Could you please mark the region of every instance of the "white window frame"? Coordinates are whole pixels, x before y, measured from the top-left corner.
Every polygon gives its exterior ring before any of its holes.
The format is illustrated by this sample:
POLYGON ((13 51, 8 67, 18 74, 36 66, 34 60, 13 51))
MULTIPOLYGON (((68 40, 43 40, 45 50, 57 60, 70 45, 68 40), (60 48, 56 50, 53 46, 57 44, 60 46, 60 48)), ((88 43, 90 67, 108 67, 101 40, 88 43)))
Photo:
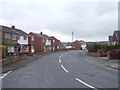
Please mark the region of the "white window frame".
POLYGON ((34 41, 34 37, 31 37, 31 40, 34 41))
POLYGON ((54 42, 55 42, 54 38, 53 41, 54 42))
POLYGON ((26 52, 27 50, 28 52, 28 46, 24 46, 26 52))
POLYGON ((11 38, 10 33, 5 33, 5 35, 6 39, 10 39, 11 38))
POLYGON ((43 38, 42 41, 45 42, 47 40, 43 38))
POLYGON ((16 34, 12 34, 12 40, 16 40, 16 34))

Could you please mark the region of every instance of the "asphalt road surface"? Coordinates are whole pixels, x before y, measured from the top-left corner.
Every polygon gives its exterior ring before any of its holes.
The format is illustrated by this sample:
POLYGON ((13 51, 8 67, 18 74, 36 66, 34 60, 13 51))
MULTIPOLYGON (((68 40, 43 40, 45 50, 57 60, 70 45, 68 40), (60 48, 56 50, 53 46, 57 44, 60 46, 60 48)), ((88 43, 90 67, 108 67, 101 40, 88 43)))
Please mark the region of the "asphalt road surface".
POLYGON ((5 74, 2 79, 2 87, 5 88, 92 88, 96 90, 98 88, 118 88, 118 71, 113 69, 110 69, 108 68, 93 62, 93 61, 88 59, 87 56, 86 51, 80 50, 73 50, 71 51, 63 52, 59 52, 53 53, 46 55, 44 55, 37 60, 34 61, 30 63, 24 67, 22 67, 14 71, 11 71, 5 74))

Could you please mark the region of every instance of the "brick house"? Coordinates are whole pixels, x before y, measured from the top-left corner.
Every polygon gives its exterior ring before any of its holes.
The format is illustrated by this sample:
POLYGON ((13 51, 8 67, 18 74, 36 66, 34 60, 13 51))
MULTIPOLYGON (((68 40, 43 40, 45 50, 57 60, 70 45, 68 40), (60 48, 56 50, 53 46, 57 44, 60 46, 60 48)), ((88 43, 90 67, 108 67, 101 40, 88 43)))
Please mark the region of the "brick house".
POLYGON ((51 50, 51 41, 50 37, 46 35, 41 32, 40 35, 40 36, 42 40, 42 45, 41 43, 42 47, 41 45, 43 51, 46 52, 50 52, 51 50))
POLYGON ((50 36, 51 42, 51 47, 52 51, 56 51, 60 49, 62 46, 62 42, 61 44, 60 40, 56 39, 53 35, 51 38, 50 36))
POLYGON ((75 50, 80 50, 81 48, 81 41, 76 40, 76 41, 71 44, 72 48, 77 49, 75 50))
POLYGON ((16 47, 18 40, 17 35, 18 37, 18 33, 12 28, 5 26, 0 26, 0 32, 2 32, 2 45, 8 46, 7 47, 7 52, 8 54, 11 53, 15 55, 18 53, 16 52, 15 51, 15 47, 16 49, 15 45, 16 47))
POLYGON ((29 49, 28 40, 29 35, 25 32, 20 29, 16 29, 15 26, 10 27, 4 26, 0 26, 0 30, 2 31, 2 45, 3 45, 7 46, 7 50, 8 54, 11 53, 15 55, 18 55, 19 52, 25 53, 29 53, 29 49))
POLYGON ((41 32, 39 35, 39 33, 35 33, 31 32, 28 34, 34 36, 34 46, 35 52, 47 52, 51 51, 51 38, 50 40, 49 36, 46 35, 41 32))
POLYGON ((16 29, 15 26, 12 26, 12 29, 17 32, 18 36, 16 37, 18 38, 16 47, 15 51, 18 52, 25 53, 23 54, 30 53, 29 49, 29 45, 28 41, 29 35, 27 33, 20 29, 16 29))
POLYGON ((61 41, 57 39, 56 40, 57 50, 61 49, 62 45, 61 41))

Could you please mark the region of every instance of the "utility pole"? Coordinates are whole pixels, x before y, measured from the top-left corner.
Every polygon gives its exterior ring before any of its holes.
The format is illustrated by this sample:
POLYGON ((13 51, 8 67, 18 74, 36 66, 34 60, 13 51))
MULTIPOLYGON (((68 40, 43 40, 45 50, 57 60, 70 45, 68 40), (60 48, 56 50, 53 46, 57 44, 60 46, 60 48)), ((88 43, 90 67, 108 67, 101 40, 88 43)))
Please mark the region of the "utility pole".
POLYGON ((73 34, 74 34, 72 30, 72 43, 74 40, 73 34))

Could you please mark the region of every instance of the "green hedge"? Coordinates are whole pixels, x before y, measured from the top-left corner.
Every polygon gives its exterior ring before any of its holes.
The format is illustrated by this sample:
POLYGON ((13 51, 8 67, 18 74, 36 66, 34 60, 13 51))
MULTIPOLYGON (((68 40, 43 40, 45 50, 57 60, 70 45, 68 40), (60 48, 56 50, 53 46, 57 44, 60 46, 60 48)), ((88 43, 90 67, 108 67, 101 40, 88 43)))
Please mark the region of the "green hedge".
POLYGON ((105 45, 101 45, 101 49, 106 52, 109 51, 116 49, 120 49, 120 44, 116 45, 109 45, 111 46, 105 45))
POLYGON ((100 44, 87 44, 87 48, 89 52, 98 52, 96 51, 100 49, 100 44))
POLYGON ((89 52, 97 52, 97 50, 101 50, 105 52, 110 51, 116 49, 120 49, 120 44, 116 45, 112 45, 108 46, 109 45, 96 44, 87 44, 87 48, 89 52))

